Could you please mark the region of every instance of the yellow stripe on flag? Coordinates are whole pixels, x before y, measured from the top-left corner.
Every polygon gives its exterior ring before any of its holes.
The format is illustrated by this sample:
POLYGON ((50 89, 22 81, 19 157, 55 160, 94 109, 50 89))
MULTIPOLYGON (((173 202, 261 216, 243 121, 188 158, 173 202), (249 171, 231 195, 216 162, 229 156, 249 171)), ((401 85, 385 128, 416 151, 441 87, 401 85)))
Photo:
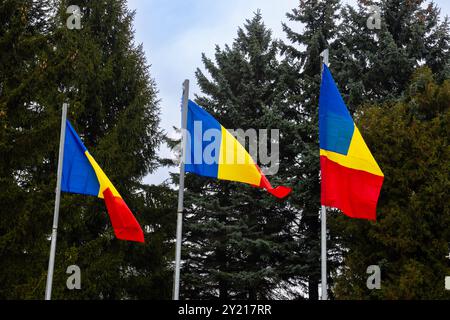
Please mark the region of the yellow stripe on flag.
POLYGON ((122 198, 116 189, 100 167, 95 160, 89 153, 90 152, 86 151, 85 154, 93 168, 97 176, 100 185, 98 197, 103 199, 104 198, 103 193, 105 190, 109 188, 114 196, 117 197, 122 198))
POLYGON ((254 185, 259 186, 261 179, 261 174, 257 168, 255 163, 249 154, 236 138, 232 135, 222 126, 222 138, 219 158, 218 179, 241 182, 254 185))
POLYGON ((352 138, 348 153, 346 156, 341 154, 321 149, 320 154, 321 156, 325 156, 330 160, 348 168, 359 170, 371 173, 378 176, 384 176, 381 170, 376 161, 371 153, 357 127, 355 125, 355 130, 352 138))

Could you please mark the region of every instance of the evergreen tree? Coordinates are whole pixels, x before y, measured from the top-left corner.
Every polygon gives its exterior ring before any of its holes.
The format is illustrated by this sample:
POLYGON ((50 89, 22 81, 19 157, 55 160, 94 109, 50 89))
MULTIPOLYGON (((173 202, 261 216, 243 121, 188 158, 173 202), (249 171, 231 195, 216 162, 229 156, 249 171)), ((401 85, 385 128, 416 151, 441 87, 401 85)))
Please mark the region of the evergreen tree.
MULTIPOLYGON (((282 24, 290 44, 282 44, 282 50, 284 57, 283 65, 286 70, 287 94, 287 102, 285 108, 290 110, 289 115, 293 122, 293 129, 290 133, 292 141, 291 151, 297 158, 295 165, 291 166, 285 173, 290 177, 295 178, 298 182, 292 198, 292 203, 301 212, 298 232, 301 236, 299 240, 302 248, 301 254, 306 265, 300 276, 307 287, 309 299, 318 300, 318 288, 320 277, 320 226, 319 215, 321 206, 320 201, 320 165, 318 143, 318 101, 321 78, 321 52, 329 47, 329 42, 336 35, 337 29, 336 24, 339 1, 309 0, 311 1, 300 1, 299 7, 286 15, 290 21, 300 23, 304 29, 300 34, 286 24, 282 24)), ((329 243, 330 249, 333 250, 333 243, 329 243)))
POLYGON ((159 192, 142 185, 142 178, 157 167, 156 150, 161 140, 155 84, 151 79, 141 46, 134 46, 132 27, 133 13, 129 12, 124 0, 81 1, 55 1, 50 8, 48 1, 28 1, 28 5, 23 6, 8 0, 2 9, 3 21, 8 28, 2 29, 1 45, 13 46, 10 61, 2 58, 2 68, 12 68, 9 73, 2 73, 0 104, 2 117, 2 175, 4 191, 1 196, 1 262, 4 267, 1 296, 11 298, 43 298, 50 243, 48 239, 51 228, 54 201, 61 109, 63 101, 71 104, 68 117, 92 154, 113 182, 139 220, 156 231, 147 235, 147 244, 143 246, 115 240, 103 201, 83 196, 63 194, 62 198, 55 270, 53 296, 60 299, 113 299, 170 296, 170 277, 165 270, 169 248, 163 235, 171 232, 172 223, 162 228, 157 226, 168 217, 171 198, 171 192, 162 186, 159 192), (66 287, 66 268, 73 264, 79 265, 82 273, 82 291, 68 291, 66 287), (82 13, 82 30, 69 30, 66 26, 68 5, 79 5, 82 13), (154 286, 141 291, 130 284, 144 277, 154 286), (152 202, 164 203, 159 209, 165 216, 155 217, 152 210, 143 206, 152 202), (157 255, 150 251, 160 247, 157 255), (11 220, 11 208, 15 209, 11 220), (143 260, 153 262, 144 265, 143 260), (153 269, 156 273, 148 276, 153 269))
MULTIPOLYGON (((371 103, 379 103, 381 108, 385 108, 384 113, 396 121, 397 101, 405 101, 413 72, 421 65, 426 65, 432 72, 438 84, 449 77, 449 27, 447 18, 441 20, 440 11, 434 4, 426 1, 387 1, 359 1, 356 9, 347 5, 341 12, 342 19, 337 36, 331 47, 333 73, 350 110, 364 119, 367 105, 371 103), (369 5, 379 5, 381 13, 381 29, 368 30, 367 21, 370 14, 369 5)), ((387 293, 373 292, 369 294, 365 287, 366 269, 369 265, 379 263, 385 273, 385 264, 399 268, 406 268, 425 279, 431 274, 421 273, 417 260, 408 266, 399 261, 404 257, 392 254, 379 256, 380 245, 373 241, 372 233, 380 235, 371 228, 378 229, 379 225, 373 225, 369 223, 350 221, 338 214, 332 216, 329 222, 332 237, 339 249, 337 253, 345 271, 345 276, 341 278, 339 269, 332 270, 335 277, 340 278, 337 293, 340 298, 351 297, 357 298, 370 297, 399 298, 424 297, 428 295, 412 291, 410 296, 397 290, 387 293), (349 280, 349 273, 353 273, 352 280, 342 287, 343 279, 349 280), (348 252, 352 252, 352 259, 346 259, 348 252), (347 290, 350 286, 356 291, 352 294, 347 290), (360 259, 356 263, 356 254, 360 259), (353 242, 347 241, 350 236, 353 242), (417 269, 413 271, 415 265, 417 269)), ((380 196, 379 224, 383 224, 383 203, 392 178, 378 159, 384 155, 382 149, 378 149, 377 142, 366 141, 387 177, 380 196)), ((392 284, 401 285, 397 282, 400 278, 405 291, 405 285, 415 287, 415 281, 410 273, 410 280, 397 273, 393 273, 392 277, 398 277, 392 284)), ((396 201, 392 193, 389 197, 392 202, 397 201, 399 207, 403 207, 406 193, 398 192, 396 201)), ((396 225, 385 223, 394 230, 384 229, 386 233, 396 233, 396 225)), ((438 267, 430 265, 430 270, 435 270, 437 276, 438 267)), ((431 276, 428 281, 435 284, 437 280, 431 276)), ((429 296, 439 297, 433 289, 429 296)), ((361 128, 364 137, 371 134, 361 128)), ((408 148, 402 144, 400 154, 408 148)), ((391 134, 398 135, 395 129, 391 134)), ((409 214, 406 208, 404 213, 409 214)), ((405 170, 404 175, 408 176, 405 170)))
POLYGON ((330 226, 341 235, 341 244, 347 249, 344 254, 344 267, 338 276, 335 291, 337 299, 449 299, 450 295, 444 288, 444 278, 450 274, 449 246, 450 232, 450 214, 448 190, 450 186, 450 166, 449 131, 450 111, 448 102, 450 98, 450 80, 438 85, 429 68, 423 68, 416 71, 404 98, 399 101, 366 107, 364 113, 360 114, 358 122, 366 140, 385 175, 385 180, 378 208, 378 222, 370 224, 341 217, 330 226), (382 273, 381 290, 368 290, 366 286, 366 268, 371 265, 379 265, 382 273))
MULTIPOLYGON (((293 71, 289 87, 292 93, 288 95, 292 105, 300 110, 297 122, 303 130, 301 141, 306 141, 298 151, 303 160, 301 172, 312 178, 303 181, 310 187, 301 189, 297 194, 301 197, 298 202, 304 206, 308 204, 313 213, 319 211, 319 168, 317 111, 320 80, 320 66, 319 53, 326 48, 330 48, 330 63, 337 83, 351 112, 361 109, 370 101, 384 101, 395 100, 402 96, 414 69, 421 64, 427 64, 435 74, 438 82, 448 77, 449 57, 449 35, 447 17, 441 22, 438 8, 433 4, 428 4, 424 1, 359 1, 356 9, 349 4, 337 13, 338 1, 300 1, 300 7, 288 15, 289 19, 303 24, 303 32, 297 33, 284 24, 288 38, 293 45, 285 44, 283 48, 287 66, 293 71), (371 14, 369 5, 379 5, 381 12, 381 30, 370 30, 367 26, 367 21, 371 14)), ((332 227, 340 221, 346 221, 336 209, 330 212, 329 253, 329 269, 333 275, 337 274, 342 262, 342 257, 348 250, 340 240, 340 227, 332 227)), ((311 256, 308 273, 312 275, 310 282, 310 298, 316 298, 314 278, 318 279, 320 267, 317 262, 319 257, 318 220, 314 217, 305 231, 306 250, 311 256)), ((354 240, 368 244, 361 232, 362 239, 354 240)))
MULTIPOLYGON (((298 266, 292 261, 292 253, 297 250, 298 245, 292 235, 292 227, 295 223, 296 216, 293 210, 289 210, 286 202, 280 201, 262 190, 243 184, 188 175, 186 179, 187 191, 185 201, 185 241, 183 246, 182 293, 183 298, 257 299, 278 298, 286 297, 291 287, 288 281, 298 266)), ((215 117, 227 129, 281 129, 280 154, 281 172, 290 166, 284 160, 284 128, 280 126, 279 120, 283 117, 282 106, 284 95, 283 74, 277 59, 278 49, 277 42, 272 39, 271 32, 265 27, 260 11, 252 19, 247 21, 243 28, 239 28, 237 37, 230 48, 227 44, 223 50, 216 46, 215 62, 203 55, 203 62, 209 77, 198 69, 196 74, 203 96, 197 98, 197 102, 215 117)), ((268 177, 274 185, 285 184, 289 185, 289 181, 281 180, 276 175, 268 177)))
POLYGON ((434 3, 425 0, 411 1, 384 0, 380 1, 358 0, 357 8, 347 5, 342 9, 341 14, 342 21, 336 39, 331 47, 333 73, 337 82, 341 86, 341 90, 350 109, 354 112, 361 105, 369 101, 381 102, 398 98, 407 87, 413 72, 418 66, 425 64, 437 75, 437 79, 441 81, 450 75, 450 36, 449 22, 447 17, 441 21, 440 10, 434 3), (381 29, 374 29, 370 30, 367 26, 367 21, 371 15, 370 6, 379 6, 381 19, 380 24, 381 29))
MULTIPOLYGON (((0 298, 29 298, 35 295, 38 286, 43 284, 39 272, 44 269, 48 260, 42 254, 42 250, 50 244, 45 237, 50 225, 50 219, 43 218, 51 215, 51 205, 50 196, 42 186, 48 178, 44 168, 48 168, 46 153, 53 151, 41 141, 49 141, 47 128, 50 124, 43 121, 43 109, 40 103, 43 99, 40 94, 40 90, 44 84, 42 78, 43 61, 49 49, 47 42, 48 38, 49 23, 46 18, 49 12, 49 1, 19 1, 9 0, 0 2, 0 152, 1 156, 0 167, 0 267, 2 271, 0 275, 0 298)), ((42 298, 44 291, 39 292, 42 298)))

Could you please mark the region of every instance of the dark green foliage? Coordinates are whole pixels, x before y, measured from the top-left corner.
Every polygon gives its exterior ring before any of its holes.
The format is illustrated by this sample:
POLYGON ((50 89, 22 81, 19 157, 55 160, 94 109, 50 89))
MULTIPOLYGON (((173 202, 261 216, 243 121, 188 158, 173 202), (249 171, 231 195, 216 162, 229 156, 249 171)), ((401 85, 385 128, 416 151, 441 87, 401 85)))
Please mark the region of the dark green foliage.
MULTIPOLYGON (((306 285, 309 299, 318 300, 318 288, 320 276, 320 223, 319 218, 320 206, 320 165, 318 143, 318 104, 321 76, 321 52, 328 47, 328 43, 336 34, 336 21, 339 1, 327 1, 315 0, 313 1, 300 1, 300 6, 287 15, 288 19, 302 24, 303 32, 299 34, 285 24, 284 29, 291 43, 282 45, 284 56, 283 64, 286 70, 287 92, 288 99, 285 108, 289 110, 289 119, 293 120, 290 133, 291 145, 291 151, 296 157, 297 162, 286 171, 286 177, 296 178, 296 188, 291 200, 293 204, 301 213, 300 227, 298 231, 300 235, 301 251, 305 267, 299 276, 306 285)), ((332 250, 333 243, 329 243, 332 250)))
POLYGON ((46 43, 49 25, 45 18, 49 1, 3 1, 0 5, 0 146, 1 161, 0 166, 0 262, 2 271, 0 275, 0 296, 9 298, 43 296, 42 286, 46 283, 40 275, 47 262, 44 251, 48 251, 49 243, 45 238, 51 226, 50 217, 52 213, 52 192, 48 185, 50 172, 53 168, 48 160, 48 155, 55 151, 57 136, 57 121, 43 121, 43 109, 37 102, 44 100, 39 92, 42 85, 42 60, 48 48, 46 43), (56 129, 53 134, 56 143, 51 142, 52 126, 56 129), (42 141, 49 142, 42 145, 42 141))
MULTIPOLYGON (((296 211, 288 209, 287 202, 279 201, 264 191, 243 184, 209 179, 188 175, 186 183, 187 191, 185 203, 186 211, 185 239, 183 248, 182 297, 187 298, 203 298, 264 299, 278 297, 288 297, 291 287, 290 276, 298 273, 298 267, 291 254, 299 249, 293 234, 296 220, 296 211), (286 291, 276 291, 276 289, 286 289, 286 291)), ((239 28, 237 37, 233 44, 222 49, 216 47, 215 62, 203 56, 204 65, 211 79, 198 69, 197 76, 200 87, 205 95, 197 99, 200 105, 216 117, 223 126, 229 129, 280 129, 282 135, 286 134, 279 120, 283 118, 281 110, 284 93, 283 73, 277 60, 278 46, 271 36, 271 32, 263 24, 261 14, 257 13, 253 19, 247 21, 243 29, 239 28)), ((274 185, 291 182, 276 175, 268 177, 274 185)), ((290 164, 282 160, 283 167, 279 170, 284 171, 290 164)), ((280 149, 281 157, 284 157, 284 150, 280 149)))
POLYGON ((340 86, 350 109, 354 111, 362 104, 372 101, 379 102, 398 98, 406 88, 415 68, 423 64, 428 65, 440 81, 448 77, 450 69, 450 42, 449 23, 447 17, 442 21, 439 10, 436 5, 425 0, 411 1, 386 0, 380 1, 365 1, 359 0, 357 8, 346 5, 341 12, 342 22, 339 26, 339 31, 336 39, 331 46, 331 61, 336 81, 340 86), (381 15, 381 30, 367 28, 367 20, 371 14, 369 9, 370 5, 376 5, 380 7, 381 15))
MULTIPOLYGON (((228 129, 280 129, 280 167, 276 176, 267 176, 274 186, 283 184, 294 188, 292 196, 282 202, 261 190, 242 184, 187 175, 186 186, 181 298, 192 299, 244 299, 301 298, 317 299, 320 279, 320 174, 318 132, 318 103, 321 68, 320 52, 330 47, 330 68, 365 140, 386 176, 379 204, 377 223, 349 219, 336 210, 329 210, 328 267, 331 299, 450 299, 444 288, 444 277, 450 275, 449 166, 450 36, 448 19, 442 19, 438 8, 424 0, 404 1, 392 0, 358 1, 358 7, 340 6, 340 0, 303 0, 287 16, 291 23, 283 25, 288 39, 285 44, 273 39, 258 13, 244 24, 232 45, 217 49, 213 60, 203 56, 204 72, 197 70, 197 78, 202 94, 196 100, 228 129), (382 290, 369 291, 366 287, 368 265, 382 267, 382 290), (375 4, 381 7, 381 30, 368 30, 369 6, 375 4)), ((127 10, 125 0, 3 0, 0 4, 0 271, 0 299, 42 299, 44 295, 54 203, 61 108, 62 102, 70 103, 69 118, 90 151, 120 192, 146 232, 145 246, 116 240, 102 199, 62 194, 53 295, 57 299, 170 299, 177 196, 169 185, 146 186, 141 179, 163 163, 155 154, 164 137, 160 130, 156 86, 150 75, 141 46, 134 45, 132 28, 133 14, 127 10), (82 30, 71 30, 66 28, 66 7, 79 4, 82 12, 82 30), (82 273, 82 291, 66 290, 67 266, 79 265, 82 273)))
POLYGON ((115 240, 102 199, 63 194, 62 198, 55 271, 53 297, 57 299, 96 299, 153 298, 170 297, 170 278, 167 273, 167 254, 172 254, 171 245, 167 243, 167 234, 172 234, 173 221, 167 217, 174 212, 172 192, 168 187, 146 187, 141 185, 142 178, 158 166, 156 151, 161 139, 155 84, 149 75, 142 48, 133 44, 132 22, 133 14, 127 10, 125 1, 3 1, 1 5, 0 62, 0 145, 2 157, 1 166, 0 253, 1 281, 0 297, 13 298, 42 299, 44 292, 50 243, 47 238, 50 234, 53 213, 61 108, 63 101, 70 104, 68 117, 84 141, 86 146, 117 188, 142 225, 149 225, 156 231, 146 235, 146 246, 115 240), (69 292, 66 288, 66 268, 72 264, 79 265, 82 273, 82 290, 69 292), (66 26, 68 4, 80 6, 82 13, 82 30, 69 30, 66 26))
MULTIPOLYGON (((412 95, 410 88, 415 87, 420 82, 423 88, 434 83, 430 71, 438 84, 449 77, 449 27, 447 17, 442 21, 438 7, 426 1, 387 1, 359 1, 357 9, 347 6, 341 11, 342 19, 336 39, 331 46, 331 64, 332 71, 350 110, 357 111, 356 117, 361 116, 361 131, 386 177, 380 200, 379 223, 375 224, 359 221, 351 221, 339 215, 333 215, 330 224, 331 237, 338 246, 337 256, 347 257, 349 251, 351 256, 343 261, 342 269, 332 269, 333 276, 338 278, 336 293, 338 298, 377 298, 396 299, 443 298, 443 267, 446 263, 438 257, 443 251, 445 256, 448 252, 448 247, 438 227, 425 226, 437 234, 430 239, 420 239, 422 221, 421 214, 427 200, 411 209, 413 199, 407 196, 410 182, 417 187, 415 180, 417 167, 421 160, 410 143, 421 143, 421 139, 429 139, 430 145, 436 139, 436 148, 441 148, 446 142, 439 144, 443 137, 441 132, 431 130, 426 121, 422 130, 412 132, 408 121, 425 120, 410 107, 400 106, 409 103, 407 99, 417 99, 420 91, 412 95), (366 269, 370 264, 379 264, 383 270, 382 291, 368 291, 365 284, 367 278, 366 269), (381 30, 369 30, 366 25, 371 3, 381 7, 381 30), (424 64, 430 69, 421 76, 416 76, 411 85, 410 81, 414 71, 424 64), (435 244, 439 247, 438 252, 421 252, 435 244), (380 103, 375 114, 372 108, 366 110, 367 104, 380 103), (417 245, 412 245, 409 238, 418 231, 417 245), (390 198, 390 205, 385 204, 386 196, 390 198), (370 139, 375 133, 378 139, 370 139), (398 168, 390 172, 390 166, 398 168), (423 247, 416 251, 418 243, 423 247), (380 123, 381 119, 390 123, 380 123), (397 247, 403 242, 402 248, 397 247), (344 275, 339 275, 343 269, 344 275)), ((432 179, 433 164, 428 168, 423 167, 423 178, 431 176, 425 184, 434 189, 442 187, 442 181, 432 179)), ((413 102, 420 109, 426 107, 436 98, 423 94, 421 102, 413 102)), ((435 207, 428 212, 437 218, 442 214, 442 210, 435 207)), ((445 112, 439 115, 435 112, 429 119, 442 116, 445 112)), ((436 111, 435 107, 428 109, 436 111)))
POLYGON ((441 86, 434 80, 430 69, 424 68, 416 72, 404 98, 400 102, 367 107, 359 117, 358 124, 362 131, 385 175, 385 180, 378 208, 378 223, 372 223, 353 221, 340 217, 332 223, 332 228, 341 235, 340 244, 348 249, 344 255, 344 268, 338 277, 335 290, 337 299, 449 299, 450 295, 444 288, 444 278, 450 274, 449 246, 450 242, 450 199, 448 193, 450 186, 450 150, 449 146, 450 126, 450 81, 446 80, 441 86), (368 291, 366 287, 366 270, 368 265, 380 265, 382 272, 382 283, 381 290, 368 291), (389 107, 389 114, 385 111, 389 107))
MULTIPOLYGON (((413 71, 423 62, 430 67, 439 81, 448 77, 449 55, 449 32, 447 19, 440 21, 439 12, 435 5, 427 5, 425 1, 359 1, 357 9, 347 5, 338 12, 338 1, 317 1, 300 1, 300 7, 287 16, 290 20, 300 22, 304 30, 298 34, 286 25, 284 27, 291 44, 284 44, 285 62, 293 74, 291 78, 289 100, 299 110, 297 120, 301 145, 298 150, 299 156, 303 161, 298 176, 302 176, 302 182, 308 187, 299 189, 299 203, 307 215, 302 219, 307 226, 304 231, 306 247, 305 251, 310 257, 308 267, 310 299, 317 299, 316 289, 320 268, 318 263, 319 255, 318 220, 320 188, 319 183, 319 167, 317 110, 320 79, 320 54, 325 48, 330 47, 330 60, 332 72, 349 108, 353 112, 371 101, 394 101, 403 95, 413 71), (381 30, 368 30, 367 21, 370 15, 369 6, 375 4, 381 7, 381 30)), ((334 276, 342 264, 341 252, 345 253, 348 248, 340 242, 341 228, 330 226, 329 243, 329 269, 333 276, 330 280, 332 287, 334 276)), ((354 241, 370 247, 370 241, 361 232, 358 237, 352 234, 354 241)), ((340 221, 348 221, 338 211, 330 211, 331 220, 336 217, 340 221)), ((358 273, 360 280, 367 278, 358 273)))

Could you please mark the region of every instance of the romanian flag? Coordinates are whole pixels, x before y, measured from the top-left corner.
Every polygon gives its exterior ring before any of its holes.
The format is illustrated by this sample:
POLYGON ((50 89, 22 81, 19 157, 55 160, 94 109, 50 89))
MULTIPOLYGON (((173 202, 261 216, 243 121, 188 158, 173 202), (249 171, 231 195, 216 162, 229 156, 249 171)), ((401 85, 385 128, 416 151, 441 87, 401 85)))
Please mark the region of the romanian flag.
POLYGON ((66 126, 62 180, 61 188, 63 192, 93 196, 104 199, 106 206, 115 234, 118 239, 144 243, 144 236, 139 224, 122 198, 116 189, 86 148, 68 120, 66 126))
POLYGON ((226 129, 213 117, 207 112, 191 100, 188 103, 187 122, 185 170, 198 175, 224 180, 246 183, 261 188, 265 189, 271 194, 280 199, 284 198, 290 194, 291 189, 287 187, 281 186, 273 188, 258 166, 247 151, 231 133, 226 129))
POLYGON ((376 220, 376 208, 384 177, 382 172, 355 124, 341 96, 328 67, 324 65, 319 104, 320 157, 321 161, 321 199, 322 205, 337 208, 344 212, 348 217, 365 219, 376 220))

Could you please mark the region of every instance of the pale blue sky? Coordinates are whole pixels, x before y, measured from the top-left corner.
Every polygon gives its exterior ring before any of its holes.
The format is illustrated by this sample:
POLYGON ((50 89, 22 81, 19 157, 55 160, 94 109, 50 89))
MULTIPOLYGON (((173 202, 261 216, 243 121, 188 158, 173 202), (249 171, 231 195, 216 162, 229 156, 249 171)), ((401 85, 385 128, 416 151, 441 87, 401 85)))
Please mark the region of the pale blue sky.
MULTIPOLYGON (((200 93, 194 75, 196 68, 202 68, 201 55, 204 51, 208 57, 213 57, 215 45, 231 44, 236 36, 237 29, 260 8, 265 23, 272 31, 275 38, 286 39, 282 31, 281 22, 288 22, 285 15, 298 5, 298 0, 128 0, 128 8, 137 10, 134 23, 136 43, 142 43, 146 54, 147 60, 151 65, 150 74, 156 81, 159 93, 161 112, 161 127, 173 136, 172 126, 180 127, 180 109, 181 85, 185 78, 191 80, 191 97, 196 93, 200 93)), ((146 183, 159 184, 169 177, 168 169, 162 168, 145 179, 146 183)), ((442 8, 442 15, 450 15, 450 0, 437 0, 433 1, 442 8)), ((160 156, 170 157, 170 153, 166 146, 162 146, 160 156)), ((357 0, 348 0, 344 2, 354 4, 357 0)), ((299 26, 294 24, 294 28, 299 26)))

